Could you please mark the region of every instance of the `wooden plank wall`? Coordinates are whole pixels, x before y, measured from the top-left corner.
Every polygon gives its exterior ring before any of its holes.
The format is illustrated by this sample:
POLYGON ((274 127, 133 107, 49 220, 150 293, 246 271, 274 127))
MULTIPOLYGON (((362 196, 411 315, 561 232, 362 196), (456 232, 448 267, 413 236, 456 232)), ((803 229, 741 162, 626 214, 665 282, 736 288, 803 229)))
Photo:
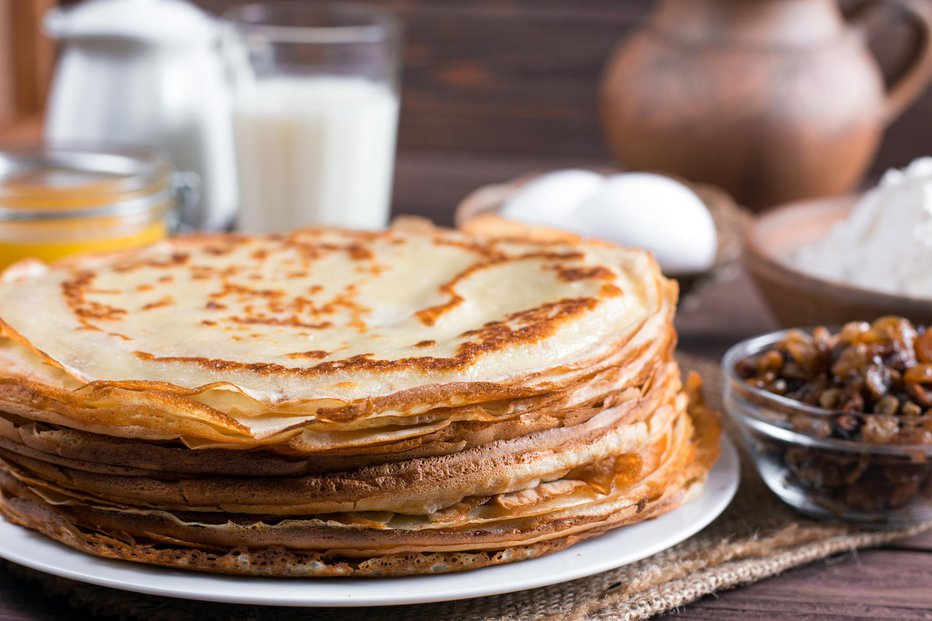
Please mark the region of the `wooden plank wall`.
MULTIPOLYGON (((407 29, 401 129, 399 143, 403 154, 417 151, 471 153, 489 155, 547 157, 591 161, 606 158, 596 118, 595 91, 603 63, 619 40, 646 15, 654 3, 650 0, 382 0, 375 3, 398 11, 407 29)), ((891 127, 874 169, 903 164, 919 155, 932 153, 932 94, 930 90, 907 115, 891 127)), ((896 66, 910 46, 913 33, 896 20, 892 16, 880 23, 882 33, 874 42, 886 65, 896 66)), ((207 9, 216 13, 237 3, 229 0, 198 0, 207 9)))

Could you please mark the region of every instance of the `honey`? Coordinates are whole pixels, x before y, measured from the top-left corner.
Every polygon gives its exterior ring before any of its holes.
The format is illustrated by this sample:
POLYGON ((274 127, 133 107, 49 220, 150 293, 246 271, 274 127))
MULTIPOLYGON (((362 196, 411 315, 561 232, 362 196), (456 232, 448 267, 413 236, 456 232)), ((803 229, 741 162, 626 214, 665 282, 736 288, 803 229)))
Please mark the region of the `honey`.
POLYGON ((174 202, 170 179, 170 169, 164 160, 148 152, 103 153, 94 151, 67 149, 45 149, 0 153, 0 269, 23 258, 36 258, 47 262, 82 253, 112 251, 138 247, 164 239, 169 233, 169 219, 174 202))

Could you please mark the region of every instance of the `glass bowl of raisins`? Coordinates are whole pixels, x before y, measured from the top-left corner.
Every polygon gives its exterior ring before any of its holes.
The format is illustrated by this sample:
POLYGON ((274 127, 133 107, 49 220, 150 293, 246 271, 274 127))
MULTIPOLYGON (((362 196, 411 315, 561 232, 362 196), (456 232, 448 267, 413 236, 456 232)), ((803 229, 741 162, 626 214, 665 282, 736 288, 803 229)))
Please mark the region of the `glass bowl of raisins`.
POLYGON ((722 362, 725 379, 724 407, 737 424, 747 448, 767 486, 790 505, 811 516, 876 525, 907 525, 932 519, 932 327, 916 326, 901 317, 887 316, 871 322, 851 322, 839 328, 820 327, 773 332, 738 343, 727 352, 722 362))

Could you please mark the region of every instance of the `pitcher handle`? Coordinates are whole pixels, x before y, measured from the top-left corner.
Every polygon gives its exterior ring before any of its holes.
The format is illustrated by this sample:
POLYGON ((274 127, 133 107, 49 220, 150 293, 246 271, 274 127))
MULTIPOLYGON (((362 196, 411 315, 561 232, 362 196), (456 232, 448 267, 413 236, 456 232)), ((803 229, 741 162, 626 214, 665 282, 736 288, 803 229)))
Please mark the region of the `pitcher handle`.
POLYGON ((870 0, 860 6, 849 18, 853 23, 855 28, 863 32, 865 37, 870 37, 869 19, 879 9, 892 6, 900 10, 903 16, 913 24, 919 34, 919 43, 909 62, 889 88, 884 111, 887 124, 896 120, 913 101, 920 95, 932 80, 932 3, 927 0, 870 0))
POLYGON ((196 224, 200 223, 201 195, 202 182, 200 177, 197 173, 190 171, 182 171, 171 174, 171 184, 174 197, 174 207, 170 213, 169 230, 173 233, 184 233, 193 231, 196 224))

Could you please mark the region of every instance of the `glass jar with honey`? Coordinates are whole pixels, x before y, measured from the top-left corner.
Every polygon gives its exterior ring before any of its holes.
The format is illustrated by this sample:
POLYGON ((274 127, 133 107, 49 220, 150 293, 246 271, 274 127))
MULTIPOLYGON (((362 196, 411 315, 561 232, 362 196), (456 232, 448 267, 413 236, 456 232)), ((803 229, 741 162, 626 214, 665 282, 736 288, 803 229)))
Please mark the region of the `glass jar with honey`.
POLYGON ((171 168, 162 157, 147 151, 102 152, 82 149, 48 147, 39 149, 0 152, 0 269, 27 256, 48 262, 79 253, 127 249, 159 241, 168 235, 175 202, 171 168))

